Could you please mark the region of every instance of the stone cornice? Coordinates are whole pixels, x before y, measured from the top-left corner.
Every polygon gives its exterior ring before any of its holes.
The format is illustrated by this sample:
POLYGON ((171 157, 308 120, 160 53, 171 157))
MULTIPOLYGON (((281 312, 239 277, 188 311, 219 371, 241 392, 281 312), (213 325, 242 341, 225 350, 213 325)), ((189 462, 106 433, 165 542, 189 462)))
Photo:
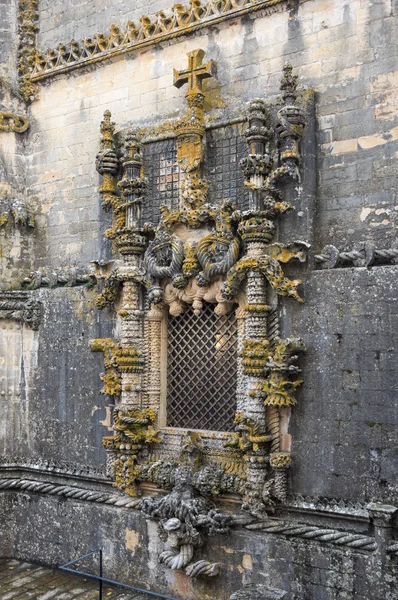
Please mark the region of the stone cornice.
POLYGON ((60 73, 67 72, 145 47, 151 46, 170 39, 192 33, 198 30, 221 22, 228 19, 235 18, 257 11, 263 10, 270 13, 282 9, 288 5, 288 0, 224 0, 220 2, 216 0, 212 0, 202 3, 198 0, 193 0, 189 6, 175 5, 166 13, 161 11, 150 17, 146 15, 140 17, 138 25, 130 21, 123 31, 118 25, 111 25, 109 34, 98 33, 79 42, 62 43, 56 48, 41 52, 37 49, 35 59, 31 74, 31 81, 38 81, 60 73))

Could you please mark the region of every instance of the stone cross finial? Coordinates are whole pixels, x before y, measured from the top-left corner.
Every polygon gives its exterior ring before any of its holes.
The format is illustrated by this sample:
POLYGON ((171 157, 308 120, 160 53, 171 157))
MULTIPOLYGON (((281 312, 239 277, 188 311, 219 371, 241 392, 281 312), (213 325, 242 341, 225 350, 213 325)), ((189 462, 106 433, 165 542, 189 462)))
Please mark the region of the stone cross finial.
POLYGON ((188 59, 188 69, 181 71, 174 70, 174 86, 179 88, 188 83, 188 88, 187 95, 199 93, 202 93, 202 80, 207 78, 214 77, 215 73, 215 63, 211 60, 204 64, 203 65, 204 50, 199 49, 191 52, 187 53, 188 59))

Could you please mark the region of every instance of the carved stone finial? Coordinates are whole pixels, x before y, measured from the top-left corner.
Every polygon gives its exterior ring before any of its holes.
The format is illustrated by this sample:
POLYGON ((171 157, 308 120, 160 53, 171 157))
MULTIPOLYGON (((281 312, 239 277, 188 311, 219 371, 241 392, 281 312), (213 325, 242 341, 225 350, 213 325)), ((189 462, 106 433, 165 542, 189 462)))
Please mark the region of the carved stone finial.
POLYGON ((215 75, 215 63, 211 60, 204 64, 203 65, 204 50, 200 49, 187 53, 188 59, 188 67, 186 70, 178 71, 174 68, 174 86, 179 88, 187 83, 188 85, 187 95, 202 94, 202 81, 207 78, 214 77, 215 75))
POLYGON ((296 89, 297 91, 298 76, 293 74, 293 68, 291 64, 286 64, 283 69, 283 75, 280 86, 281 91, 284 91, 283 99, 286 101, 290 98, 293 103, 297 96, 296 89))
POLYGON ((104 150, 109 149, 113 147, 113 135, 115 128, 115 124, 111 120, 111 113, 109 110, 105 110, 101 124, 100 130, 102 135, 101 142, 101 149, 104 150))

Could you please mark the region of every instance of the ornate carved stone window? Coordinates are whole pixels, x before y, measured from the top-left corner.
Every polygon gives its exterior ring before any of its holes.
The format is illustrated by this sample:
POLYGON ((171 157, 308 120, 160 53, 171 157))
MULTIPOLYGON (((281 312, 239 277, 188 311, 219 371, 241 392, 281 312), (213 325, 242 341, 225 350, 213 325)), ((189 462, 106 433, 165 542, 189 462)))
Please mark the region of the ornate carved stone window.
POLYGON ((286 65, 281 85, 283 105, 269 105, 259 98, 249 104, 245 131, 231 126, 227 131, 208 134, 209 150, 206 163, 203 79, 214 76, 214 62, 203 63, 203 50, 188 53, 188 69, 174 72, 175 87, 188 84, 186 113, 162 134, 163 140, 142 142, 138 132, 126 131, 119 157, 113 139, 115 127, 106 111, 101 127, 102 138, 96 166, 103 179, 100 189, 104 206, 113 210, 112 226, 106 233, 124 260, 114 261, 96 305, 100 308, 118 301, 119 341, 105 338, 93 341, 92 349, 105 353, 104 393, 116 398, 113 414, 113 435, 102 440, 108 454, 108 471, 120 489, 133 496, 158 487, 172 492, 143 500, 140 506, 146 517, 160 520, 159 532, 166 541, 159 560, 172 569, 184 569, 189 577, 217 575, 220 565, 204 560, 193 561, 204 534, 227 531, 233 517, 218 512, 208 498, 224 495, 241 496, 243 509, 263 519, 268 505, 287 498, 287 471, 291 462, 288 426, 291 407, 296 404, 295 392, 302 382, 297 357, 306 348, 299 338, 280 339, 279 297, 288 297, 303 302, 297 288, 301 281, 286 278, 282 266, 293 260, 305 262, 308 243, 278 241, 278 220, 295 208, 284 198, 285 182, 299 180, 299 144, 304 128, 304 109, 297 104, 297 79, 286 65), (238 160, 244 175, 230 174, 238 160), (244 135, 248 147, 246 156, 241 156, 244 135))
POLYGON ((178 317, 169 316, 167 331, 167 414, 166 425, 174 427, 222 431, 229 431, 233 429, 233 421, 236 409, 237 357, 237 330, 235 314, 217 315, 210 304, 205 304, 202 314, 198 317, 191 308, 178 317))

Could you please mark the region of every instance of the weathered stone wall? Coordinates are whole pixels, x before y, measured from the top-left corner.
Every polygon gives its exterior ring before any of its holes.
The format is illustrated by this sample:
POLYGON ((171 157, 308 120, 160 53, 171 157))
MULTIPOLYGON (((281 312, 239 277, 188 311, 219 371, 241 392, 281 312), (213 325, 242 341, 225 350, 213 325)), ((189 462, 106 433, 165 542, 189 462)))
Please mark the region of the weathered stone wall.
MULTIPOLYGON (((5 497, 12 497, 17 509, 13 555, 21 560, 45 560, 46 564, 60 565, 67 557, 82 555, 95 548, 102 547, 104 551, 104 576, 163 593, 179 598, 226 598, 246 583, 262 584, 289 592, 288 600, 348 600, 383 599, 396 600, 397 596, 393 574, 397 558, 387 559, 390 580, 380 581, 381 563, 380 554, 322 544, 316 541, 288 538, 277 535, 264 536, 262 532, 235 530, 226 536, 213 536, 208 559, 220 562, 223 570, 219 578, 191 580, 179 571, 169 571, 156 562, 161 549, 153 522, 142 519, 137 511, 72 500, 68 500, 34 494, 15 497, 11 491, 5 497)), ((94 571, 97 563, 85 564, 94 571)))
POLYGON ((17 2, 14 0, 2 0, 0 3, 0 54, 1 58, 0 71, 0 77, 9 77, 16 72, 17 35, 17 2))
POLYGON ((0 425, 0 454, 4 456, 20 455, 21 450, 25 454, 29 455, 34 436, 32 436, 32 405, 34 394, 32 387, 35 371, 37 370, 38 354, 37 348, 38 338, 37 334, 21 323, 9 320, 1 320, 0 327, 1 332, 0 345, 0 409, 3 416, 0 425))
MULTIPOLYGON (((378 247, 389 247, 395 238, 395 180, 379 175, 395 168, 394 155, 398 143, 395 139, 393 90, 381 91, 394 81, 392 47, 387 58, 383 53, 387 43, 381 31, 392 31, 398 15, 390 3, 335 2, 331 3, 313 1, 299 4, 296 9, 225 23, 187 38, 101 64, 93 71, 60 76, 40 87, 40 99, 32 104, 32 127, 27 135, 31 154, 27 184, 39 198, 40 210, 38 221, 42 239, 36 254, 36 265, 52 267, 82 265, 107 255, 102 239, 105 217, 99 205, 97 190, 99 177, 94 168, 94 160, 98 147, 100 121, 104 110, 109 107, 118 125, 156 123, 177 116, 183 105, 183 91, 172 87, 172 69, 184 67, 184 52, 200 46, 218 63, 217 81, 207 83, 213 117, 222 117, 225 105, 229 114, 243 111, 243 102, 257 96, 272 96, 277 93, 281 68, 286 60, 291 61, 300 77, 300 84, 316 89, 318 183, 315 251, 320 251, 324 243, 350 248, 359 240, 373 240, 378 247)), ((305 334, 300 323, 307 323, 309 332, 323 326, 317 319, 339 318, 333 306, 346 304, 346 295, 353 295, 358 316, 350 324, 344 311, 331 336, 337 348, 332 361, 326 351, 330 340, 318 334, 309 344, 310 350, 305 360, 306 384, 301 394, 301 407, 295 416, 295 452, 304 451, 303 459, 298 454, 295 480, 296 492, 343 496, 360 494, 355 485, 347 489, 343 463, 355 465, 360 447, 367 450, 362 458, 364 473, 376 459, 369 454, 374 447, 382 448, 384 444, 375 441, 382 405, 384 422, 392 428, 391 384, 382 376, 376 398, 370 381, 358 373, 370 368, 362 351, 354 368, 350 349, 360 338, 360 328, 369 326, 368 313, 381 320, 391 318, 391 308, 386 306, 385 291, 393 286, 393 267, 375 268, 370 275, 365 273, 354 292, 351 271, 306 274, 306 307, 296 309, 286 300, 286 313, 297 313, 297 319, 285 332, 305 334), (354 377, 362 377, 362 387, 368 389, 365 414, 358 408, 358 418, 348 416, 357 409, 346 400, 354 391, 354 377), (326 394, 336 393, 334 385, 325 390, 325 381, 334 381, 342 372, 345 376, 340 398, 329 401, 326 394), (367 284, 366 277, 375 278, 374 295, 365 309, 367 284), (317 454, 318 468, 307 471, 309 447, 317 454), (323 459, 336 474, 329 479, 321 476, 325 466, 323 459), (360 444, 350 442, 355 431, 363 438, 360 444), (347 329, 354 335, 351 345, 345 346, 347 329), (323 442, 322 456, 317 450, 318 433, 323 442), (314 420, 318 410, 320 415, 319 427, 314 420), (344 404, 344 414, 334 412, 344 404), (312 415, 311 426, 307 421, 307 413, 312 415)), ((374 345, 368 353, 386 350, 369 334, 374 345)), ((360 479, 361 497, 369 496, 360 479)), ((383 359, 393 365, 393 356, 387 353, 383 359)), ((96 390, 92 389, 87 404, 94 401, 96 390)), ((69 399, 74 390, 67 388, 65 393, 69 399)), ((301 210, 303 220, 312 216, 301 210)))
POLYGON ((305 284, 306 303, 303 307, 286 309, 285 331, 293 330, 305 340, 307 351, 303 357, 305 385, 300 393, 299 405, 293 410, 291 429, 296 460, 292 471, 293 489, 301 494, 313 496, 322 495, 359 501, 374 499, 397 503, 398 491, 393 474, 398 466, 398 456, 395 442, 397 433, 396 392, 397 388, 395 339, 398 323, 397 305, 396 266, 368 268, 347 268, 314 272, 305 284))
POLYGON ((1 555, 7 557, 13 555, 15 546, 14 547, 15 516, 15 495, 14 497, 10 494, 0 494, 0 509, 2 516, 2 526, 0 532, 0 541, 1 555))
POLYGON ((110 409, 105 409, 105 399, 98 393, 101 386, 100 374, 103 369, 101 357, 89 350, 89 340, 96 337, 110 336, 111 328, 105 319, 98 323, 94 306, 95 290, 79 287, 36 291, 35 296, 44 306, 44 314, 39 333, 15 321, 0 321, 2 333, 0 347, 0 405, 2 414, 0 442, 0 454, 3 461, 25 464, 38 463, 45 461, 65 467, 104 471, 104 455, 101 444, 104 428, 110 426, 110 409))
MULTIPOLYGON (((97 258, 99 210, 95 190, 99 178, 92 165, 98 146, 98 128, 104 108, 110 108, 118 126, 156 122, 176 116, 182 107, 184 91, 175 89, 172 84, 172 69, 183 67, 185 52, 196 47, 202 47, 218 64, 217 82, 207 83, 214 116, 221 115, 221 106, 233 107, 254 97, 271 96, 277 94, 281 69, 285 61, 291 61, 302 85, 315 87, 317 105, 319 180, 317 233, 319 248, 328 243, 350 246, 359 240, 370 239, 387 246, 394 240, 395 215, 395 171, 394 154, 397 150, 395 45, 396 12, 388 0, 380 2, 304 2, 291 11, 283 11, 262 17, 260 13, 242 20, 230 21, 187 38, 139 51, 98 66, 95 71, 61 76, 40 87, 40 100, 32 105, 33 124, 29 136, 32 167, 29 171, 29 183, 39 195, 42 208, 42 223, 47 232, 42 261, 55 265, 66 261, 83 262, 97 258)), ((68 41, 71 36, 57 25, 57 41, 68 41)), ((92 32, 107 26, 103 12, 99 12, 97 25, 92 32)), ((121 14, 119 24, 127 23, 121 14)), ((75 18, 71 8, 69 19, 75 18)))
MULTIPOLYGON (((283 64, 290 60, 302 86, 315 89, 316 141, 308 131, 305 151, 316 159, 316 171, 304 174, 302 196, 297 215, 286 216, 286 231, 315 231, 309 267, 286 270, 287 274, 304 278, 304 307, 284 299, 282 315, 283 334, 303 336, 308 350, 302 361, 305 381, 292 414, 293 458, 290 487, 295 495, 322 496, 363 503, 374 500, 397 504, 397 387, 394 336, 396 329, 396 265, 313 270, 315 257, 327 243, 349 250, 360 241, 372 241, 377 248, 391 248, 396 238, 397 210, 398 95, 397 46, 398 2, 391 0, 306 0, 266 15, 260 12, 227 21, 182 37, 49 79, 38 85, 39 95, 29 108, 30 128, 22 137, 12 133, 1 133, 0 179, 36 201, 36 233, 9 233, 1 256, 1 289, 17 288, 32 268, 52 270, 80 266, 86 270, 89 262, 110 258, 110 246, 102 240, 109 219, 100 206, 95 158, 99 143, 99 126, 105 109, 110 109, 118 127, 154 125, 181 115, 185 91, 173 88, 173 68, 185 68, 185 52, 202 47, 217 63, 217 79, 207 82, 209 120, 240 116, 248 99, 276 97, 283 64), (316 180, 316 201, 305 194, 316 180)), ((366 599, 378 558, 351 550, 248 532, 234 533, 211 544, 210 555, 227 566, 219 582, 193 584, 178 574, 155 576, 156 541, 137 512, 33 494, 4 492, 0 497, 9 524, 18 513, 18 523, 0 533, 1 553, 48 563, 62 563, 101 544, 108 558, 108 576, 144 584, 178 597, 224 597, 248 580, 291 590, 296 599, 366 599)), ((26 469, 19 476, 33 477, 36 472, 47 482, 57 470, 74 483, 73 470, 102 483, 105 454, 100 441, 110 423, 99 389, 102 358, 88 350, 88 339, 112 335, 112 318, 92 306, 96 289, 61 287, 33 292, 44 305, 41 327, 34 333, 13 322, 14 342, 9 344, 11 368, 0 382, 1 460, 26 469), (21 360, 28 336, 34 373, 21 360), (17 379, 22 394, 7 401, 11 387, 6 380, 17 379)), ((114 2, 107 9, 100 2, 68 3, 41 1, 39 44, 41 49, 84 37, 169 6, 164 0, 147 5, 114 2)), ((359 530, 363 521, 347 518, 337 525, 359 530)), ((397 599, 392 582, 389 597, 379 588, 380 597, 397 599)))

